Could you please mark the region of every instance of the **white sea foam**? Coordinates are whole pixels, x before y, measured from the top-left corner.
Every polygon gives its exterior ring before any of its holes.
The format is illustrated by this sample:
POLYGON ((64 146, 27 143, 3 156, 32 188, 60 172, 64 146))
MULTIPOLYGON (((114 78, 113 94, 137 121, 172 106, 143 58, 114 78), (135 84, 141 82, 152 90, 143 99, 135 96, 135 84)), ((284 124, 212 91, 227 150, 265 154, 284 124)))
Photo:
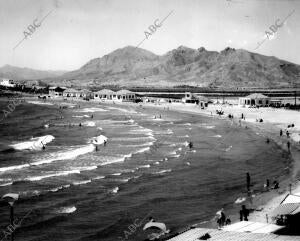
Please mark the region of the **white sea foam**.
POLYGON ((27 101, 27 103, 39 105, 51 105, 51 106, 54 104, 47 102, 33 101, 27 101))
POLYGON ((150 168, 150 164, 146 164, 148 165, 142 165, 137 168, 137 169, 144 168, 150 168))
POLYGON ((110 175, 116 176, 119 176, 123 173, 114 173, 110 175))
POLYGON ((67 171, 59 172, 51 174, 49 174, 41 176, 34 176, 25 178, 24 180, 33 181, 37 181, 48 178, 60 176, 65 176, 76 173, 78 174, 81 172, 77 170, 73 170, 75 171, 67 171))
POLYGON ((20 169, 31 166, 28 164, 21 164, 23 165, 19 165, 4 167, 0 168, 0 172, 2 172, 14 170, 20 169))
POLYGON ((87 121, 81 124, 88 127, 92 127, 96 126, 95 122, 93 121, 87 121))
POLYGON ((165 169, 167 170, 163 170, 153 173, 154 174, 163 174, 169 172, 173 171, 171 170, 173 169, 165 169))
POLYGON ((81 155, 83 155, 94 151, 95 150, 95 146, 92 144, 87 145, 81 146, 77 148, 72 148, 66 151, 62 151, 54 153, 52 153, 48 156, 43 157, 39 157, 39 161, 34 162, 29 165, 32 165, 36 166, 39 165, 46 164, 57 161, 62 160, 66 160, 73 159, 81 155))
POLYGON ((103 112, 107 111, 107 110, 100 108, 94 107, 90 107, 92 108, 85 108, 80 110, 76 110, 76 112, 84 112, 82 113, 89 112, 103 112))
POLYGON ((227 152, 230 151, 232 147, 233 146, 230 146, 224 150, 227 152))
POLYGON ((220 138, 223 136, 219 135, 215 135, 211 137, 220 138))
POLYGON ((32 138, 28 141, 14 144, 12 144, 9 146, 16 150, 40 150, 47 144, 51 142, 55 139, 55 137, 51 135, 46 135, 44 136, 32 138))
POLYGON ((2 186, 8 186, 13 184, 13 182, 9 182, 9 183, 0 184, 0 186, 4 187, 2 186))
POLYGON ((104 179, 106 177, 104 176, 98 176, 92 179, 95 180, 104 179))
POLYGON ((236 199, 235 204, 239 204, 247 200, 246 199, 245 197, 240 197, 236 199))
POLYGON ((77 186, 78 185, 82 185, 86 184, 91 183, 92 180, 85 180, 81 181, 76 181, 72 183, 73 185, 77 186))
POLYGON ((78 209, 74 206, 69 206, 71 207, 63 207, 57 210, 56 212, 62 214, 69 214, 74 212, 78 209))
POLYGON ((71 117, 75 118, 91 118, 91 116, 89 115, 76 115, 71 117))
POLYGON ((119 191, 119 187, 116 187, 111 190, 109 191, 114 194, 115 194, 119 191))
POLYGON ((143 148, 134 152, 134 154, 142 153, 150 150, 150 147, 145 147, 147 148, 143 148))

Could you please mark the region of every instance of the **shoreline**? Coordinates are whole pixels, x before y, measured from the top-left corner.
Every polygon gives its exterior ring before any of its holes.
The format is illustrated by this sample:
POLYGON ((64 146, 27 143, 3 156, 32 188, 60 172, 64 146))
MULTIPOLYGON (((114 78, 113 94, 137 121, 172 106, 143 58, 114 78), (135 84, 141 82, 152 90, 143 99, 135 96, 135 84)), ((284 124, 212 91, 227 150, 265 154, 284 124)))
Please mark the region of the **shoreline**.
MULTIPOLYGON (((288 157, 291 159, 292 163, 291 173, 287 174, 280 183, 280 188, 276 190, 269 190, 265 192, 259 193, 253 198, 252 206, 255 211, 250 214, 249 221, 266 222, 266 215, 278 205, 288 193, 289 185, 291 183, 293 192, 300 192, 300 183, 298 180, 300 172, 300 149, 296 141, 291 141, 291 151, 288 157)), ((221 118, 214 112, 216 108, 221 108, 218 106, 214 106, 210 108, 203 110, 194 105, 184 104, 173 104, 166 103, 158 105, 146 103, 116 102, 100 102, 92 101, 74 100, 52 99, 51 101, 47 100, 46 101, 40 100, 35 97, 25 97, 27 101, 32 101, 50 103, 54 105, 76 105, 76 103, 83 103, 84 106, 89 105, 98 106, 99 104, 121 106, 136 108, 146 108, 148 107, 162 111, 173 111, 183 113, 194 114, 213 118, 217 118, 224 121, 230 121, 227 115, 233 112, 230 106, 225 112, 224 110, 224 114, 221 118)), ((286 142, 287 138, 278 136, 280 128, 274 124, 268 121, 262 123, 246 120, 241 122, 242 127, 249 128, 257 134, 259 131, 259 135, 269 139, 274 142, 283 150, 287 152, 286 142)), ((234 125, 239 125, 238 117, 236 119, 237 113, 234 113, 235 117, 233 121, 234 125)), ((246 112, 247 108, 241 111, 246 112)), ((296 113, 300 116, 299 112, 296 113)))
MULTIPOLYGON (((284 151, 289 154, 289 159, 291 159, 292 164, 291 173, 287 174, 280 183, 280 188, 276 190, 269 189, 269 190, 258 194, 254 196, 252 202, 253 202, 252 207, 255 211, 250 214, 249 221, 260 222, 266 222, 266 215, 270 213, 274 209, 275 209, 289 192, 290 184, 292 185, 292 193, 300 193, 300 181, 298 180, 300 175, 300 148, 296 141, 291 141, 291 151, 288 152, 286 143, 288 139, 284 137, 280 137, 279 134, 280 128, 269 122, 258 123, 260 122, 242 121, 242 127, 249 128, 254 132, 265 138, 268 138, 275 143, 284 151)), ((209 109, 203 110, 194 105, 178 104, 162 104, 158 105, 142 103, 142 107, 156 108, 163 111, 167 108, 171 111, 176 111, 181 113, 194 114, 213 118, 217 118, 224 121, 230 121, 227 116, 229 113, 224 112, 223 117, 220 117, 211 110, 209 109)), ((121 106, 123 105, 127 106, 138 107, 131 103, 117 103, 121 106)), ((232 121, 236 125, 240 125, 236 118, 232 121)), ((111 103, 103 102, 107 105, 111 103)), ((300 117, 300 113, 295 111, 300 117)), ((267 221, 270 222, 270 217, 267 221)))

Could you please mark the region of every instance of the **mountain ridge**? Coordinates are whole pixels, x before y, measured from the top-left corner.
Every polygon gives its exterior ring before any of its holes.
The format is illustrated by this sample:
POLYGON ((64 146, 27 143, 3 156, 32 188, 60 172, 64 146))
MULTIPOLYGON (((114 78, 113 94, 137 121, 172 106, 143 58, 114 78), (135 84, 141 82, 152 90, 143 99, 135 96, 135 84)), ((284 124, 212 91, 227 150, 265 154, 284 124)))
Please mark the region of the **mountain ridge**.
POLYGON ((96 87, 106 85, 115 85, 127 87, 149 87, 158 86, 169 87, 183 85, 216 88, 214 87, 229 88, 246 87, 269 88, 274 88, 289 87, 299 84, 300 66, 296 64, 270 56, 265 56, 257 53, 253 53, 243 49, 236 49, 228 47, 219 52, 215 51, 209 51, 202 47, 195 49, 183 46, 171 50, 162 55, 157 55, 147 50, 131 46, 127 46, 123 48, 119 48, 104 56, 92 59, 78 69, 67 72, 59 76, 54 76, 44 79, 49 84, 60 85, 60 84, 87 87, 96 87))

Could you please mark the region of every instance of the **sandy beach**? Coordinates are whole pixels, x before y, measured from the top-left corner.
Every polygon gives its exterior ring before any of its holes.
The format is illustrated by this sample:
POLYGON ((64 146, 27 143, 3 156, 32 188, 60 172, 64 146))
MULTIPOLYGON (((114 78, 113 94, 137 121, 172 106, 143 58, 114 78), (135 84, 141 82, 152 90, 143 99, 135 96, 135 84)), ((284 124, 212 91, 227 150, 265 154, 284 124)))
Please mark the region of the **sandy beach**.
MULTIPOLYGON (((296 111, 268 108, 245 108, 237 106, 221 105, 210 105, 205 109, 201 109, 198 105, 177 103, 162 103, 164 104, 142 103, 137 104, 126 102, 121 103, 119 102, 100 102, 92 101, 88 102, 80 100, 64 101, 59 99, 55 99, 44 101, 40 101, 30 98, 26 100, 30 103, 37 104, 41 102, 45 105, 50 103, 62 106, 82 106, 96 107, 100 104, 105 106, 124 107, 134 110, 142 109, 146 114, 148 109, 150 113, 164 116, 164 112, 168 111, 201 115, 215 119, 221 119, 226 122, 241 128, 248 128, 258 135, 264 138, 268 138, 275 143, 293 160, 293 165, 292 172, 283 180, 279 184, 280 188, 276 190, 271 189, 257 195, 253 195, 251 206, 247 207, 256 211, 250 213, 249 221, 266 222, 266 215, 269 215, 272 210, 278 206, 283 199, 289 192, 289 187, 292 183, 292 193, 300 193, 300 184, 298 180, 300 171, 299 138, 300 134, 300 113, 296 111), (224 110, 224 115, 220 116, 216 115, 216 110, 224 110), (288 140, 291 142, 290 152, 288 152, 287 145, 288 140), (283 136, 278 135, 281 128, 283 131, 283 136), (287 138, 286 131, 290 132, 290 138, 287 138), (233 115, 233 119, 228 118, 229 113, 233 115), (263 122, 257 122, 256 119, 263 119, 263 122), (245 117, 243 121, 241 118, 242 112, 245 117), (288 128, 292 123, 295 127, 288 128)), ((232 217, 233 221, 238 220, 238 216, 232 217)), ((269 217, 268 222, 272 222, 269 217)))
MULTIPOLYGON (((300 112, 291 110, 268 108, 247 108, 238 106, 226 105, 209 105, 207 109, 202 109, 198 106, 193 104, 173 103, 165 103, 157 104, 143 103, 142 107, 149 107, 158 108, 160 112, 170 110, 209 116, 215 118, 224 119, 224 121, 232 121, 232 124, 239 125, 246 128, 250 128, 259 135, 274 141, 279 147, 288 152, 287 144, 288 140, 291 144, 290 153, 293 163, 292 175, 280 183, 280 188, 276 190, 270 190, 253 198, 253 204, 251 208, 255 210, 249 217, 249 221, 266 222, 266 216, 281 203, 285 196, 289 193, 290 185, 292 185, 292 193, 296 194, 300 194, 300 184, 299 180, 300 170, 300 112), (224 110, 224 115, 220 116, 216 115, 216 110, 224 110), (228 116, 230 114, 234 115, 234 120, 229 120, 228 116), (286 131, 290 132, 290 137, 287 139, 286 131), (283 130, 283 136, 279 137, 280 130, 283 130), (290 124, 294 124, 294 127, 287 128, 290 124), (242 112, 246 119, 241 119, 242 112), (263 122, 258 122, 259 119, 263 119, 263 122)), ((122 105, 127 105, 136 106, 136 104, 122 103, 122 105)), ((269 218, 267 222, 273 222, 269 218)))

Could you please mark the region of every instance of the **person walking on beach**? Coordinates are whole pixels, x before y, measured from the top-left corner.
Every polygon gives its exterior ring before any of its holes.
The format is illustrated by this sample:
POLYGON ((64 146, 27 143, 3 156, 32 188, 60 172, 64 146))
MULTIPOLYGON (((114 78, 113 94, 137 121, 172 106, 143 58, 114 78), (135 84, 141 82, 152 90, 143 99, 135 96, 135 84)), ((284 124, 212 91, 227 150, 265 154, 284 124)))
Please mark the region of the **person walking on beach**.
POLYGON ((223 227, 225 224, 226 220, 226 216, 224 212, 224 209, 223 208, 217 212, 216 215, 217 222, 218 226, 219 229, 223 227))
POLYGON ((286 131, 286 135, 288 139, 289 137, 289 131, 286 131))
POLYGON ((251 180, 249 172, 247 172, 246 176, 247 186, 247 190, 249 193, 250 189, 250 184, 251 180))
POLYGON ((243 206, 242 204, 242 209, 240 211, 240 221, 248 221, 249 211, 244 204, 243 206))
POLYGON ((280 131, 280 138, 283 134, 283 132, 281 128, 280 131))

